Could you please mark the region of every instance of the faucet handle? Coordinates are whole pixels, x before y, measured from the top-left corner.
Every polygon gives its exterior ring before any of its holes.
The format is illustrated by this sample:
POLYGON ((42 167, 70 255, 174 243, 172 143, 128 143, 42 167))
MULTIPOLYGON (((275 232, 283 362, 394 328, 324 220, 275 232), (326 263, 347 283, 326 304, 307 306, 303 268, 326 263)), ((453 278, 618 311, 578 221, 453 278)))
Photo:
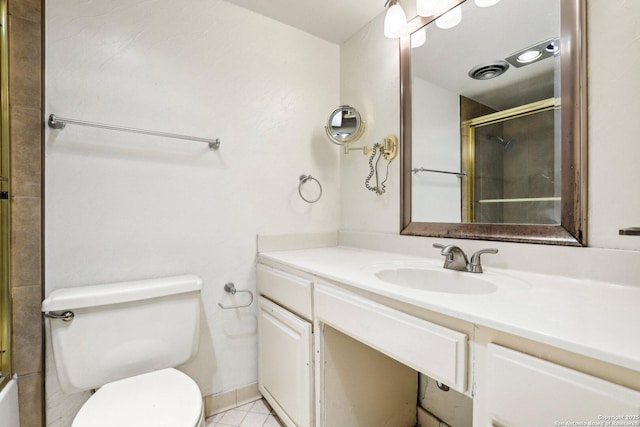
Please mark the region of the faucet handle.
POLYGON ((433 243, 433 247, 441 250, 441 255, 445 256, 448 262, 449 261, 453 261, 453 253, 450 251, 453 247, 453 245, 445 245, 437 243, 433 243))
POLYGON ((493 254, 497 254, 499 249, 493 248, 488 248, 486 249, 482 249, 475 252, 471 257, 468 270, 473 273, 482 273, 483 271, 481 263, 481 255, 486 253, 493 254))

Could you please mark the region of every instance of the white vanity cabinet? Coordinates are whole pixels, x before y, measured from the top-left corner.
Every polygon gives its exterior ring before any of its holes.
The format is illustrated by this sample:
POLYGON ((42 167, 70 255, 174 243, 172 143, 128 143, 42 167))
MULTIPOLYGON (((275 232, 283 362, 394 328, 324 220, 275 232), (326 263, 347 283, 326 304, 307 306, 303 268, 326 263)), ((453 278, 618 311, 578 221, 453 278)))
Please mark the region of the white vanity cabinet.
POLYGON ((311 294, 313 281, 259 264, 257 268, 257 286, 259 294, 258 313, 258 364, 259 374, 258 378, 259 390, 287 426, 309 427, 313 425, 313 346, 311 294))
POLYGON ((614 426, 640 427, 640 348, 634 334, 640 317, 635 307, 640 293, 632 289, 593 285, 583 289, 576 281, 523 274, 532 287, 478 295, 460 295, 418 291, 410 287, 391 286, 369 272, 370 266, 419 263, 411 257, 337 247, 295 251, 277 251, 263 255, 258 267, 260 363, 259 385, 261 391, 288 426, 343 427, 415 427, 417 417, 423 416, 422 425, 430 425, 445 413, 467 411, 464 427, 523 427, 614 426), (618 308, 613 317, 592 317, 602 295, 618 308), (429 396, 418 387, 418 372, 425 375, 434 393, 429 396), (445 385, 462 397, 473 400, 460 406, 440 386, 445 385), (581 308, 563 311, 564 303, 581 308), (592 334, 587 325, 597 325, 592 334))
POLYGON ((640 392, 633 390, 575 370, 494 344, 488 344, 487 349, 487 378, 484 383, 478 385, 480 392, 486 395, 486 410, 482 427, 530 427, 584 425, 595 426, 640 426, 640 392))

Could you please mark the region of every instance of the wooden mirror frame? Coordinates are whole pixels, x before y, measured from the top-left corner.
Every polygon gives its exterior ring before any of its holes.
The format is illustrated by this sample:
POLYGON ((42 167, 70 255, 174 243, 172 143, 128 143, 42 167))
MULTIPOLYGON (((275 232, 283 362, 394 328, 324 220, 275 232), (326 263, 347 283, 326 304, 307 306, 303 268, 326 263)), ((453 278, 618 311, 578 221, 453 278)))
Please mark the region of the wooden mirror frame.
MULTIPOLYGON (((586 9, 585 0, 560 0, 561 24, 561 132, 562 138, 561 157, 561 225, 470 223, 442 223, 416 222, 411 220, 412 166, 411 154, 412 132, 411 64, 410 34, 435 20, 437 16, 413 18, 407 25, 404 34, 400 39, 400 91, 401 109, 400 113, 401 155, 401 197, 400 234, 449 238, 490 240, 574 246, 585 246, 587 242, 586 229, 587 207, 587 103, 586 90, 587 86, 586 49, 586 9)), ((467 0, 450 0, 449 10, 467 0)))

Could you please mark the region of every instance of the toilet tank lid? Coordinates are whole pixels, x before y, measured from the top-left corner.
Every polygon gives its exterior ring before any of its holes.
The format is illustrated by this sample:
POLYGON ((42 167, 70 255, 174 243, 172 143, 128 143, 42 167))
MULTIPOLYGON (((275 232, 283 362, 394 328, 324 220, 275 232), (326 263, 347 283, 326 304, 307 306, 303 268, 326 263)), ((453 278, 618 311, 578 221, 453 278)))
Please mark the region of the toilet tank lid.
POLYGON ((65 288, 54 290, 43 302, 41 308, 43 312, 75 309, 134 301, 202 290, 202 281, 197 275, 183 275, 179 276, 121 282, 65 288))

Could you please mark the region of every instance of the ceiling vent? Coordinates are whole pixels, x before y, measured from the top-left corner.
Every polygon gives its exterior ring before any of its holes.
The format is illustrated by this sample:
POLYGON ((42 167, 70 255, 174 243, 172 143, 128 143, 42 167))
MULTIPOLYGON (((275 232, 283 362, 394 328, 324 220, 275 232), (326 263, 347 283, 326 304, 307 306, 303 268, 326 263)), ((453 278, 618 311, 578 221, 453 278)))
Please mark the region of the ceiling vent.
POLYGON ((479 65, 471 69, 468 74, 472 78, 478 80, 488 80, 499 76, 505 72, 509 68, 509 64, 507 62, 500 60, 491 63, 479 65))

